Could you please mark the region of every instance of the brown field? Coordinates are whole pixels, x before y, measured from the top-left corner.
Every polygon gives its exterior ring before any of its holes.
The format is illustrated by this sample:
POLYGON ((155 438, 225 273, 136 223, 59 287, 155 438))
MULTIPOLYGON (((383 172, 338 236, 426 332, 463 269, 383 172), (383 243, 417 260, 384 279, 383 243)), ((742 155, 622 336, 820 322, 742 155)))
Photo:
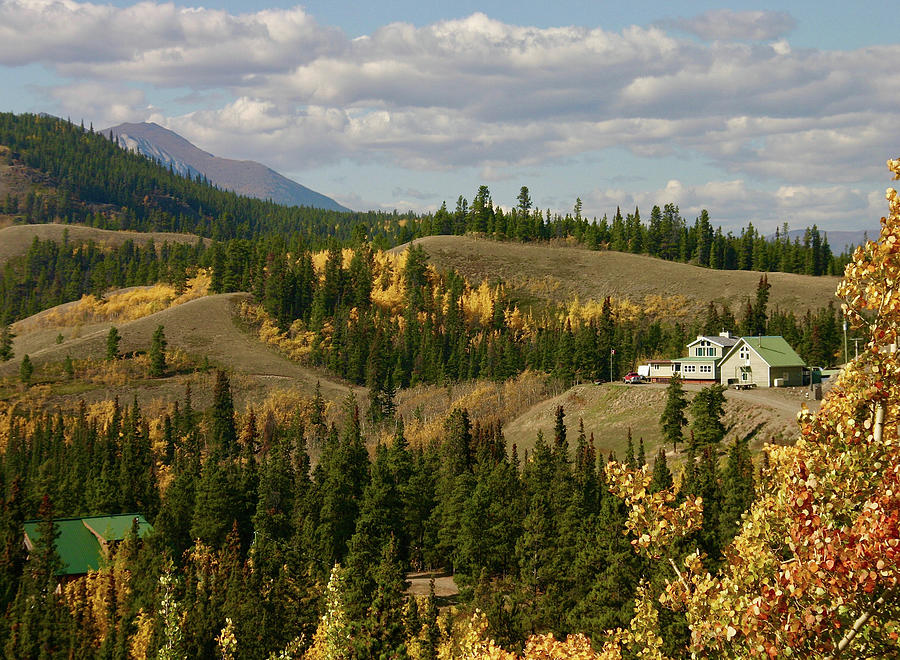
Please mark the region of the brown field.
MULTIPOLYGON (((547 442, 552 444, 557 406, 562 405, 566 414, 567 438, 573 448, 577 439, 579 418, 583 419, 586 435, 594 434, 595 448, 604 455, 614 452, 619 460, 623 460, 626 452, 628 428, 631 428, 636 453, 640 437, 644 440, 646 456, 649 464, 663 439, 658 423, 666 401, 665 385, 647 384, 628 386, 621 384, 605 384, 601 386, 578 385, 555 397, 543 400, 503 427, 508 447, 517 444, 520 454, 533 448, 538 431, 542 431, 547 442)), ((806 400, 804 388, 786 388, 738 392, 730 390, 726 391, 725 423, 727 430, 725 444, 736 438, 751 437, 751 450, 758 451, 764 443, 781 444, 792 443, 798 432, 796 415, 803 401, 812 409, 818 408, 818 402, 806 400)), ((668 445, 667 452, 670 462, 679 460, 681 450, 677 456, 668 445)), ((686 386, 689 397, 699 386, 686 386)))
MULTIPOLYGON (((710 300, 730 305, 733 312, 739 319, 746 299, 754 296, 761 273, 750 271, 719 271, 638 255, 609 251, 593 251, 575 247, 501 242, 458 236, 431 236, 415 241, 429 253, 431 263, 439 270, 453 268, 476 284, 486 279, 490 282, 501 280, 510 287, 512 295, 525 307, 547 301, 559 303, 578 297, 582 303, 592 299, 598 301, 608 296, 640 303, 649 297, 658 296, 664 299, 683 297, 690 312, 702 313, 710 300)), ((792 309, 797 314, 826 305, 833 297, 840 278, 770 273, 770 308, 792 309)))
MULTIPOLYGON (((111 325, 116 325, 121 336, 120 353, 144 353, 148 348, 157 325, 163 325, 169 351, 179 350, 199 362, 206 355, 211 366, 230 370, 236 408, 240 409, 259 404, 279 391, 311 397, 317 381, 321 383, 322 395, 333 402, 343 399, 350 390, 348 386, 326 375, 293 363, 255 339, 237 325, 235 307, 247 294, 223 294, 196 299, 133 321, 118 323, 105 322, 75 326, 48 326, 42 320, 51 310, 18 322, 11 327, 16 334, 13 360, 0 366, 0 376, 15 376, 22 356, 28 354, 36 366, 35 380, 40 381, 43 365, 50 363, 57 366, 68 354, 74 359, 105 358, 106 337, 111 325), (60 333, 64 341, 56 343, 60 333)), ((117 396, 128 399, 137 394, 142 406, 157 401, 171 401, 182 396, 186 380, 192 380, 195 400, 201 408, 211 403, 212 376, 212 372, 172 376, 168 378, 143 380, 79 390, 75 396, 62 395, 48 400, 47 404, 68 407, 81 398, 90 403, 117 396)), ((365 394, 361 389, 356 392, 362 404, 365 394)))
POLYGON ((114 247, 121 245, 130 239, 140 245, 153 241, 159 246, 164 242, 195 244, 198 239, 196 235, 167 232, 154 232, 142 233, 138 232, 105 230, 79 225, 55 224, 37 224, 8 226, 0 230, 0 265, 11 258, 26 253, 35 237, 44 240, 52 240, 61 242, 65 231, 68 230, 70 242, 84 243, 92 240, 98 244, 114 247))

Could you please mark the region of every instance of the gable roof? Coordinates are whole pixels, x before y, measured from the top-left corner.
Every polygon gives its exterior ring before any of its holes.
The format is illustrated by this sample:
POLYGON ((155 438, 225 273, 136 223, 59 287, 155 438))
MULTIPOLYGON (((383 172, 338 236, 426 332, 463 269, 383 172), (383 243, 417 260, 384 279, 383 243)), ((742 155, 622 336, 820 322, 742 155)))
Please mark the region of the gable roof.
POLYGON ((727 359, 737 350, 739 346, 745 344, 754 351, 771 367, 781 367, 806 366, 805 362, 793 349, 782 336, 754 336, 752 337, 742 337, 723 358, 723 362, 727 359))
POLYGON ((710 342, 725 348, 729 348, 736 344, 739 340, 738 338, 734 337, 712 336, 701 335, 694 340, 688 343, 687 348, 703 340, 710 342))
MULTIPOLYGON (((127 536, 131 529, 133 522, 137 519, 139 536, 143 536, 153 529, 143 516, 138 514, 121 514, 121 515, 55 519, 54 522, 59 533, 55 543, 56 550, 62 562, 61 575, 78 575, 85 574, 90 570, 97 570, 105 553, 103 545, 111 541, 121 541, 127 536)), ((26 546, 31 549, 40 536, 38 529, 41 521, 29 521, 24 523, 26 546)))

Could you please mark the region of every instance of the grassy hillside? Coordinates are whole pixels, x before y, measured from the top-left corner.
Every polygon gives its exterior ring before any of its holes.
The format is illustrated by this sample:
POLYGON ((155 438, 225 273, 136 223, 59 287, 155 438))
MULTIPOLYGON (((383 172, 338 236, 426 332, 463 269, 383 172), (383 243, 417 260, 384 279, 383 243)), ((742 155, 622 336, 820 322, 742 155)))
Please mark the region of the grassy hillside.
POLYGON ((158 246, 165 242, 194 245, 198 239, 196 235, 170 232, 139 232, 107 230, 78 225, 48 224, 39 225, 15 225, 0 229, 0 265, 12 258, 26 253, 34 238, 62 242, 66 231, 68 231, 69 241, 73 243, 84 243, 91 241, 104 246, 117 247, 130 240, 139 246, 153 241, 158 246))
MULTIPOLYGON (((504 435, 509 446, 515 443, 521 452, 534 446, 537 432, 541 430, 548 441, 553 438, 556 406, 564 406, 570 446, 574 446, 578 431, 578 420, 583 418, 586 435, 594 434, 595 447, 606 456, 613 451, 621 461, 625 457, 628 429, 631 429, 636 452, 639 440, 643 437, 648 463, 663 440, 658 421, 665 406, 666 394, 664 385, 627 386, 622 384, 606 384, 602 386, 588 385, 576 386, 557 396, 543 400, 504 426, 504 435)), ((795 415, 804 401, 814 410, 819 402, 805 400, 805 391, 800 388, 761 390, 751 393, 727 391, 724 423, 728 431, 725 442, 751 435, 751 448, 757 450, 765 443, 787 444, 793 442, 798 431, 795 415)), ((690 397, 700 388, 696 386, 686 386, 690 397)), ((673 459, 672 446, 666 446, 669 457, 673 459)))
MULTIPOLYGON (((710 300, 730 304, 734 314, 739 317, 746 299, 753 296, 761 274, 753 271, 720 271, 638 255, 609 251, 595 251, 571 247, 482 240, 460 236, 431 236, 416 241, 429 255, 431 263, 439 269, 454 268, 473 282, 502 280, 510 286, 512 294, 526 306, 547 301, 562 303, 576 296, 583 302, 590 299, 601 300, 607 295, 640 303, 651 297, 680 300, 687 312, 702 313, 710 300)), ((782 273, 769 273, 771 307, 790 309, 799 314, 822 307, 832 300, 839 278, 824 276, 817 277, 782 273)))
MULTIPOLYGON (((16 376, 22 355, 28 354, 36 367, 34 380, 40 384, 45 372, 60 372, 59 364, 66 358, 102 360, 105 356, 107 332, 113 324, 122 336, 120 354, 142 354, 148 349, 154 329, 163 324, 169 351, 183 354, 182 363, 200 365, 205 355, 212 367, 220 367, 233 372, 232 383, 236 404, 239 409, 260 403, 280 390, 312 397, 318 380, 324 396, 333 401, 341 400, 350 389, 344 384, 288 360, 259 342, 239 327, 235 318, 235 306, 246 294, 223 294, 204 297, 128 322, 105 322, 76 325, 48 323, 46 319, 64 315, 55 308, 16 323, 12 328, 17 335, 14 343, 15 359, 0 365, 0 376, 16 376)), ((67 406, 82 398, 91 404, 116 395, 125 398, 137 394, 143 405, 155 401, 172 401, 182 396, 185 382, 192 378, 198 406, 203 408, 211 402, 212 372, 193 373, 189 370, 163 379, 135 378, 133 373, 90 379, 64 387, 49 387, 46 403, 67 406)))

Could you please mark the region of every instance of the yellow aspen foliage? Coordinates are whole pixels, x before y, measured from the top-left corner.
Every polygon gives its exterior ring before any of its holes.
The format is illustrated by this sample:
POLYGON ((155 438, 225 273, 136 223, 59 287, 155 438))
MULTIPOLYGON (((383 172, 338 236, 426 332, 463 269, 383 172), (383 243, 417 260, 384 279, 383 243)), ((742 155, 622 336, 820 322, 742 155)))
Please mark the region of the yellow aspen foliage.
POLYGON ((143 608, 138 611, 134 624, 136 630, 129 639, 129 657, 135 660, 148 660, 150 645, 153 637, 155 622, 155 617, 152 613, 148 613, 143 608))
MULTIPOLYGON (((857 249, 838 289, 848 319, 857 327, 864 326, 870 340, 858 357, 845 366, 815 416, 806 410, 800 412, 801 435, 793 447, 769 447, 771 479, 743 520, 741 530, 726 554, 726 564, 716 576, 706 571, 698 554, 688 555, 661 599, 664 604, 684 611, 691 630, 691 652, 698 657, 900 657, 900 633, 896 616, 900 603, 900 448, 897 438, 900 413, 900 353, 896 351, 900 309, 895 297, 900 279, 900 198, 895 190, 888 189, 889 217, 883 218, 880 239, 857 249)), ((888 163, 896 178, 900 178, 900 159, 888 163)))
POLYGON ((58 306, 16 325, 17 328, 56 327, 74 327, 91 323, 132 321, 204 296, 208 295, 211 279, 209 273, 202 268, 196 275, 188 280, 185 291, 179 296, 174 287, 168 284, 160 283, 150 286, 135 287, 127 290, 112 293, 100 298, 93 295, 85 295, 78 301, 58 306))
POLYGON ((494 304, 499 292, 499 287, 490 287, 484 280, 475 290, 467 286, 460 298, 460 302, 463 313, 469 328, 484 327, 490 323, 494 310, 494 304))
POLYGON ((625 528, 635 536, 631 542, 635 549, 651 557, 660 557, 671 543, 678 538, 700 529, 702 522, 702 498, 689 495, 676 507, 676 495, 673 487, 654 493, 648 491, 653 477, 647 473, 647 465, 633 471, 623 464, 612 461, 607 464, 605 472, 612 493, 624 500, 628 513, 625 528))

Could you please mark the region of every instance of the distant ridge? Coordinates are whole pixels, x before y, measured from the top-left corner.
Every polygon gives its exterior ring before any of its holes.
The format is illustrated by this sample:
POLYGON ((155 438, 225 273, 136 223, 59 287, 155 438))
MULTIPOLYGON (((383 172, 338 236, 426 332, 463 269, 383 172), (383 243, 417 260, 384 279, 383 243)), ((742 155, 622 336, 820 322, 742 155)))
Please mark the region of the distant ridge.
POLYGON ((194 177, 201 173, 214 185, 246 196, 271 200, 279 204, 290 206, 304 206, 339 211, 350 210, 330 198, 291 180, 255 161, 220 158, 200 149, 176 133, 153 123, 125 123, 103 130, 103 134, 107 135, 111 132, 126 147, 169 166, 182 175, 194 177))

